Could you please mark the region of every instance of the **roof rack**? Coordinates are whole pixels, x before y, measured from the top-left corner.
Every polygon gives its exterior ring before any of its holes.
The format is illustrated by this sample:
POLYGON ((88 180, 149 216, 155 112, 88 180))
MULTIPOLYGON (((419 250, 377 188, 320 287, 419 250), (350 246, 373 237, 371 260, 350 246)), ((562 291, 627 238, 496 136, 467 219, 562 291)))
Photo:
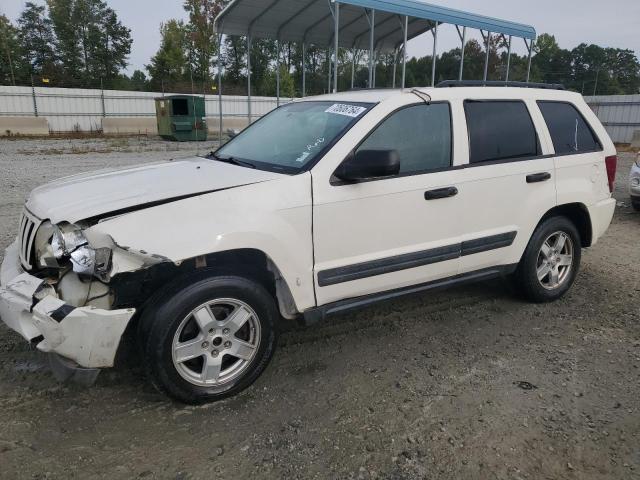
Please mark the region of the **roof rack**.
POLYGON ((459 80, 448 80, 440 82, 436 86, 436 88, 459 87, 508 87, 529 88, 533 88, 555 90, 565 90, 564 85, 560 84, 535 83, 531 82, 499 81, 467 80, 457 81, 459 80))

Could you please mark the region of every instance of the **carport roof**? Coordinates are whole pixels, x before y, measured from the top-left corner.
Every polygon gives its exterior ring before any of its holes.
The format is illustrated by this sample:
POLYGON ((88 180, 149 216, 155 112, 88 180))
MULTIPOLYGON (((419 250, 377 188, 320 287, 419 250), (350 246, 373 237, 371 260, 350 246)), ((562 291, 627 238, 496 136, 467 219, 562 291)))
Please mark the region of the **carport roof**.
MULTIPOLYGON (((403 32, 400 17, 408 16, 408 39, 413 38, 433 28, 436 22, 483 30, 498 34, 510 35, 532 40, 536 37, 536 30, 530 26, 425 3, 417 0, 340 0, 340 20, 339 41, 340 47, 369 49, 369 22, 366 11, 375 9, 375 49, 384 51, 393 50, 403 43, 403 32)), ((328 0, 234 0, 219 14, 215 22, 218 33, 233 35, 246 35, 250 32, 253 37, 277 39, 284 41, 304 42, 324 46, 333 45, 334 21, 329 6, 335 2, 328 0)))

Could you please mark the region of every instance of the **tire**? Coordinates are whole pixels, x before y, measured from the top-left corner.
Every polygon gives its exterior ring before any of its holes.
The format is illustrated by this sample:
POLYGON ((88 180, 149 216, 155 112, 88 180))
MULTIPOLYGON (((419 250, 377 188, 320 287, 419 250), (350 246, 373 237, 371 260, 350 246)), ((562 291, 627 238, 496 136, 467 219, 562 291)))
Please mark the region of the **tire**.
POLYGON ((637 212, 640 212, 640 200, 638 201, 636 201, 632 200, 631 204, 633 209, 637 212))
POLYGON ((183 281, 159 302, 148 307, 142 314, 139 333, 145 337, 138 340, 142 346, 145 370, 155 387, 176 400, 189 404, 199 404, 216 401, 236 394, 248 387, 257 379, 267 366, 274 353, 277 342, 276 324, 279 314, 273 298, 262 285, 242 277, 234 276, 214 276, 183 281))
POLYGON ((573 222, 564 216, 555 216, 544 220, 538 225, 531 238, 515 273, 515 279, 520 290, 527 300, 537 303, 551 302, 563 297, 573 284, 579 270, 581 259, 581 241, 580 236, 573 222), (565 241, 557 253, 558 240, 561 236, 565 241))

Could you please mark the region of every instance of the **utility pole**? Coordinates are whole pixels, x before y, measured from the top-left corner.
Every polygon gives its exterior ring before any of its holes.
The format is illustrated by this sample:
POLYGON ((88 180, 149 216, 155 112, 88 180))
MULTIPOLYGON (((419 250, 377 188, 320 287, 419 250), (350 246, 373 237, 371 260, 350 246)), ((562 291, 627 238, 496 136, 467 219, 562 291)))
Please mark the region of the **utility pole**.
POLYGON ((596 96, 597 89, 599 77, 600 67, 599 67, 597 71, 596 76, 594 88, 593 96, 596 96))

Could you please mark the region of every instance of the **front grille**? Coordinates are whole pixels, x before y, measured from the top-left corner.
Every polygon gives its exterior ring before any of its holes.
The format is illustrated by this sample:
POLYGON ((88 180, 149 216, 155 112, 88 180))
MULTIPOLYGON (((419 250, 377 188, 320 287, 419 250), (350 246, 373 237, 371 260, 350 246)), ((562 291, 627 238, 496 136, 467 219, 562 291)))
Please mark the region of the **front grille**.
POLYGON ((33 268, 34 253, 33 252, 34 242, 36 234, 41 222, 38 218, 33 215, 25 208, 22 215, 19 228, 18 239, 20 250, 20 258, 22 266, 28 271, 33 268))

